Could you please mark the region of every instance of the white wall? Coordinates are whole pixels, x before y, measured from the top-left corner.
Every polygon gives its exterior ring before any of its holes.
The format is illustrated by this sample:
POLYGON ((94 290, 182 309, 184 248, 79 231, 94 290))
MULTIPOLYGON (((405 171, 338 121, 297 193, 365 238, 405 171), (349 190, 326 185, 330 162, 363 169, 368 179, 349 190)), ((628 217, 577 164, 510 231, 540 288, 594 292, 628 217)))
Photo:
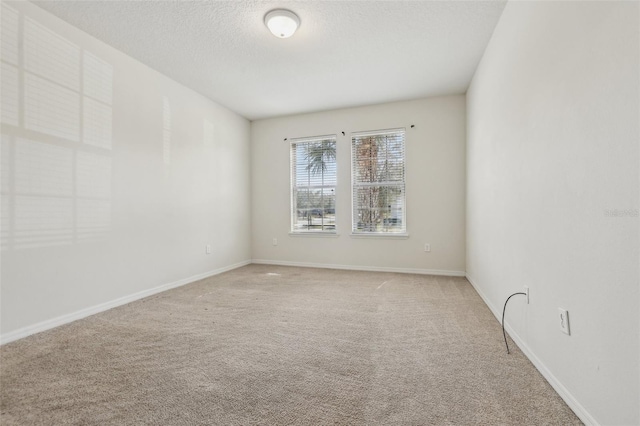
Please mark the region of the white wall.
POLYGON ((465 166, 465 96, 450 96, 253 121, 251 126, 252 188, 252 254, 254 260, 279 263, 351 267, 370 269, 399 269, 450 274, 464 272, 465 258, 464 216, 465 166), (376 239, 351 237, 350 132, 406 127, 406 164, 407 224, 408 239, 376 239), (290 236, 290 200, 289 143, 284 138, 337 134, 337 165, 336 214, 337 238, 290 236), (432 252, 424 253, 424 243, 430 243, 432 252), (278 238, 278 246, 272 246, 272 238, 278 238))
POLYGON ((639 238, 639 23, 638 2, 508 2, 468 92, 467 209, 467 274, 492 308, 499 313, 507 296, 527 285, 532 289, 529 306, 522 297, 512 299, 508 309, 508 322, 521 345, 584 421, 610 425, 639 425, 639 238), (564 335, 559 329, 558 306, 569 310, 571 336, 564 335))
POLYGON ((1 333, 5 341, 66 318, 74 318, 74 313, 127 296, 217 270, 250 260, 249 138, 250 122, 152 70, 29 3, 2 4, 2 230, 1 333), (205 244, 212 244, 212 254, 205 254, 205 244))

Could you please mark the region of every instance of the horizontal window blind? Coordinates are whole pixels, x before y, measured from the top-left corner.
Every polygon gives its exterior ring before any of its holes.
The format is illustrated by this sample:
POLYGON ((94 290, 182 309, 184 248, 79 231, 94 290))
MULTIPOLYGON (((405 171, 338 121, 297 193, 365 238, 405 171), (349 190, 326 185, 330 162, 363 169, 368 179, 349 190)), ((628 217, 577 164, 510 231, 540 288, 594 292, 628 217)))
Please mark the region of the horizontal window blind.
POLYGON ((336 135, 311 138, 292 139, 290 155, 291 185, 291 232, 335 232, 335 213, 337 176, 336 157, 336 135))
POLYGON ((405 129, 395 129, 385 131, 356 133, 352 134, 352 186, 353 206, 352 233, 405 233, 406 229, 405 164, 405 129))

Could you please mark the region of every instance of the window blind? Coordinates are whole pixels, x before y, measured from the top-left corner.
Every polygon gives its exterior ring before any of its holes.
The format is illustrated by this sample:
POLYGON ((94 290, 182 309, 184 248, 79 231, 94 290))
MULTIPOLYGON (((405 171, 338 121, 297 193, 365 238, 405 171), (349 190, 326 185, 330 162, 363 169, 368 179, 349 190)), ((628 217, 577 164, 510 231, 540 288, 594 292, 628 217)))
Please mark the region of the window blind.
POLYGON ((352 138, 352 190, 353 204, 352 233, 406 233, 405 160, 405 129, 395 129, 384 131, 353 133, 352 138))
POLYGON ((335 213, 337 176, 336 157, 336 135, 296 139, 291 141, 290 161, 291 179, 291 231, 295 233, 300 232, 335 232, 335 213))

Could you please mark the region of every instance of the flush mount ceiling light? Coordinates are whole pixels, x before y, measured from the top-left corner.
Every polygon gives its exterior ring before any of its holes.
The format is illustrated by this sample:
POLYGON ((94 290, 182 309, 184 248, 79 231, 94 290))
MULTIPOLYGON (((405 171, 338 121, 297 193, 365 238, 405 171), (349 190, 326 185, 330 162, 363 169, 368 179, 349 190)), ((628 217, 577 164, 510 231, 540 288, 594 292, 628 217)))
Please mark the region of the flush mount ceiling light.
POLYGON ((293 35, 300 25, 300 19, 296 14, 288 10, 282 9, 277 9, 271 11, 266 14, 264 20, 265 24, 274 35, 279 38, 287 38, 293 35))

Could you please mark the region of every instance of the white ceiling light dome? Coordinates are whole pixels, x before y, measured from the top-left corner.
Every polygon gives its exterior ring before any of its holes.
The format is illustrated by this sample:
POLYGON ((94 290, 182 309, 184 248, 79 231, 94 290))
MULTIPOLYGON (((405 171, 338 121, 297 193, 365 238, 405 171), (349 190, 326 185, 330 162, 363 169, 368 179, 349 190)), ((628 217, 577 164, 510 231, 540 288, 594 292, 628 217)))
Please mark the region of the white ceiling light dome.
POLYGON ((293 35, 300 25, 300 20, 298 16, 291 11, 283 9, 277 9, 271 11, 266 14, 264 20, 265 24, 274 35, 279 38, 287 38, 293 35))

